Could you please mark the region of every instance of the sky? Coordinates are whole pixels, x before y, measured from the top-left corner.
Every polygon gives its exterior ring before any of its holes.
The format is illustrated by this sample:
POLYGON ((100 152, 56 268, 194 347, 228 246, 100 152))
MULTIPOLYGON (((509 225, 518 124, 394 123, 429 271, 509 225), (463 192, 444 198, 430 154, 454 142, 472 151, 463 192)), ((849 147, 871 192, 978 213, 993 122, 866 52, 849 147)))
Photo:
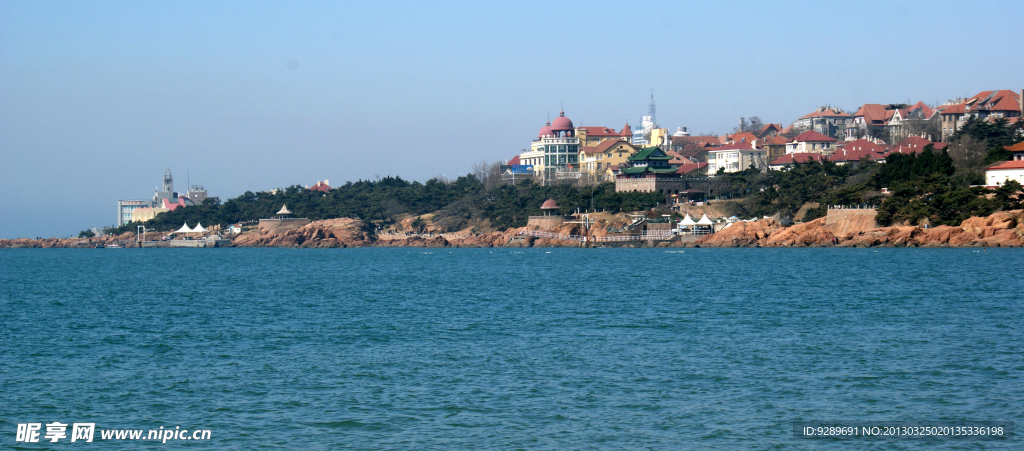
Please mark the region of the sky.
POLYGON ((786 125, 819 106, 829 105, 852 111, 864 103, 937 103, 987 90, 1024 88, 1024 59, 1017 56, 1023 36, 1020 1, 705 2, 335 2, 61 2, 0 0, 0 238, 68 236, 90 227, 114 224, 118 199, 149 199, 169 166, 179 192, 190 182, 225 200, 243 193, 329 180, 332 185, 390 175, 421 182, 439 175, 454 178, 471 171, 474 163, 507 160, 526 148, 547 119, 563 110, 576 126, 638 126, 653 91, 659 123, 665 128, 687 127, 693 133, 727 133, 746 115, 786 125))

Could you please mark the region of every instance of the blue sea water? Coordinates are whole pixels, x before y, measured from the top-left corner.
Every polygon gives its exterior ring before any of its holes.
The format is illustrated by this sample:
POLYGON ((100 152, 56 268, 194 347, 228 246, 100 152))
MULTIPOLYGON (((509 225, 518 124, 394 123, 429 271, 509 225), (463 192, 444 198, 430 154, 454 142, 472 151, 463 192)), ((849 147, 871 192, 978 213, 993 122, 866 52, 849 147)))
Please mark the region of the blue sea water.
POLYGON ((1024 424, 1024 251, 1007 249, 382 249, 134 249, 0 250, 0 449, 525 449, 1021 449, 1020 441, 843 441, 794 439, 792 425, 795 421, 1013 421, 1024 424), (95 422, 98 429, 210 429, 210 441, 100 441, 96 443, 15 443, 17 423, 95 422))

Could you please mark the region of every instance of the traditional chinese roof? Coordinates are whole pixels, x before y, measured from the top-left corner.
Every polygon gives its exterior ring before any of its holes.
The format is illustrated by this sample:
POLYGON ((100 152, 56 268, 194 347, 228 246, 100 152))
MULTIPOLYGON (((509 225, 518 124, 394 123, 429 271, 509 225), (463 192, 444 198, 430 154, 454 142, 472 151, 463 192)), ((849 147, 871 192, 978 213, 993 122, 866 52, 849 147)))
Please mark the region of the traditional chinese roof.
POLYGON ((672 159, 657 147, 647 147, 642 149, 633 156, 629 157, 629 161, 663 160, 667 161, 672 159))
POLYGON ((275 214, 280 215, 288 215, 293 213, 287 209, 286 204, 283 204, 282 208, 275 214))
POLYGON ((833 142, 838 141, 834 138, 832 138, 817 132, 813 131, 807 131, 800 134, 793 138, 792 142, 833 142))
POLYGON ((650 166, 634 166, 632 167, 624 168, 620 169, 620 173, 630 175, 634 175, 646 173, 659 174, 673 174, 677 173, 678 169, 673 167, 665 168, 654 168, 650 166))

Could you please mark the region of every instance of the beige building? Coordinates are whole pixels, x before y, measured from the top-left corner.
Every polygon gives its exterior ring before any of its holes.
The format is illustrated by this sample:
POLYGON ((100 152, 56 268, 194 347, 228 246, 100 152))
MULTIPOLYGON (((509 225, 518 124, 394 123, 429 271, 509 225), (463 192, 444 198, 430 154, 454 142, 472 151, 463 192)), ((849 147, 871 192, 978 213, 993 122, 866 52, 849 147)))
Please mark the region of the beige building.
POLYGON ((836 139, 830 137, 814 131, 807 131, 796 136, 786 145, 786 154, 803 153, 812 153, 821 154, 827 156, 832 154, 835 150, 836 139))
POLYGON ((941 128, 942 140, 946 141, 951 137, 972 117, 980 119, 997 118, 1010 118, 1021 117, 1024 112, 1024 90, 1019 94, 1010 90, 1001 90, 997 91, 984 91, 966 100, 960 99, 948 103, 937 108, 941 117, 941 128))
POLYGON ((598 146, 582 148, 579 157, 581 171, 593 182, 613 181, 615 179, 609 176, 609 169, 624 164, 631 156, 636 154, 638 149, 627 141, 610 139, 602 142, 598 146))

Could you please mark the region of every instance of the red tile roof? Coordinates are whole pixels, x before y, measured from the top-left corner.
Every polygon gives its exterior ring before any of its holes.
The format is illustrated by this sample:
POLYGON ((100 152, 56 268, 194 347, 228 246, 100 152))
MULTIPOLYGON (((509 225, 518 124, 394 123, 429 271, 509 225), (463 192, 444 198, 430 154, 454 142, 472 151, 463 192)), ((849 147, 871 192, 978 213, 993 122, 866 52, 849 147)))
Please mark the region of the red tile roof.
POLYGON ((862 158, 866 157, 870 160, 877 161, 881 161, 885 159, 885 155, 881 151, 867 150, 860 146, 855 146, 860 150, 850 149, 847 148, 851 146, 847 146, 842 149, 837 151, 830 156, 828 160, 835 162, 849 162, 858 161, 862 158))
POLYGON ((618 137, 623 135, 613 129, 611 129, 606 127, 588 126, 582 126, 576 128, 577 132, 580 130, 584 130, 588 136, 599 136, 618 137))
POLYGON ((633 133, 628 123, 626 123, 620 133, 621 136, 627 137, 631 137, 633 133))
POLYGON ((754 150, 755 148, 753 142, 736 142, 731 144, 726 144, 722 146, 712 149, 709 151, 732 150, 754 150))
POLYGON ((521 158, 517 155, 510 159, 507 163, 507 165, 521 165, 520 159, 521 158))
POLYGON ((709 146, 716 146, 720 144, 719 137, 715 136, 672 136, 671 139, 674 145, 681 145, 685 143, 695 144, 700 145, 705 147, 709 146))
POLYGON ((836 117, 851 118, 852 116, 848 114, 833 108, 826 108, 822 111, 816 111, 803 116, 799 119, 809 118, 822 117, 836 117))
POLYGON ((847 142, 840 147, 837 152, 844 150, 848 151, 863 152, 871 152, 884 153, 888 151, 889 147, 883 144, 879 144, 865 139, 859 139, 847 142))
POLYGON ((318 181, 313 187, 309 188, 310 190, 315 191, 327 192, 331 190, 332 188, 328 185, 320 181, 318 181))
POLYGON ((1015 144, 1008 146, 1004 146, 1004 149, 1013 152, 1020 152, 1024 151, 1024 141, 1022 141, 1015 144))
POLYGON ((834 142, 838 140, 824 135, 814 131, 806 131, 796 136, 791 142, 834 142))
POLYGON ((739 142, 743 141, 748 142, 752 142, 758 138, 754 134, 747 132, 742 132, 727 136, 728 141, 735 142, 739 142))
POLYGON ((786 138, 780 135, 775 136, 770 138, 765 139, 761 144, 768 145, 785 145, 788 141, 786 138))
POLYGON ((1015 160, 1011 161, 1007 161, 999 162, 993 165, 988 167, 987 170, 993 170, 1016 169, 1024 169, 1024 160, 1015 160))
POLYGON ((705 168, 708 164, 707 162, 693 163, 691 163, 680 165, 676 172, 676 173, 681 174, 685 174, 701 169, 705 168))
POLYGON ((821 161, 823 158, 821 154, 813 153, 790 153, 792 154, 787 154, 769 163, 771 165, 801 164, 812 160, 821 161))
POLYGON ((623 151, 631 152, 637 149, 627 141, 619 139, 608 139, 603 141, 596 146, 586 147, 582 149, 585 154, 593 154, 604 153, 609 151, 618 145, 623 145, 627 148, 623 151))
POLYGON ((880 104, 863 104, 854 115, 854 117, 859 117, 863 116, 866 124, 873 125, 883 125, 886 115, 885 106, 880 104))
POLYGON ((931 144, 935 150, 941 150, 946 147, 946 143, 934 143, 924 138, 912 136, 904 139, 892 147, 889 153, 901 153, 905 154, 916 153, 921 153, 927 145, 931 144))

